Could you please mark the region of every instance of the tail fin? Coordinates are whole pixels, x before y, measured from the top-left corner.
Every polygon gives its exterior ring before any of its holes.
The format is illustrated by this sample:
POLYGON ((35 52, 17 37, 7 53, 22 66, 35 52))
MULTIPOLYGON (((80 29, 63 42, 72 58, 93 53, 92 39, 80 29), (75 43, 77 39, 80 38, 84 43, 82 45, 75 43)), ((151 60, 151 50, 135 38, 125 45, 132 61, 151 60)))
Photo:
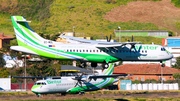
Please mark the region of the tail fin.
POLYGON ((102 75, 112 75, 113 73, 114 67, 114 63, 109 63, 108 65, 110 66, 106 69, 104 69, 104 72, 103 70, 102 75))
POLYGON ((22 46, 28 44, 28 40, 30 42, 34 41, 35 42, 41 42, 45 40, 47 39, 45 39, 40 36, 29 27, 28 22, 29 22, 31 21, 26 21, 26 19, 24 17, 20 16, 11 16, 11 18, 13 25, 16 36, 18 43, 19 46, 22 46))

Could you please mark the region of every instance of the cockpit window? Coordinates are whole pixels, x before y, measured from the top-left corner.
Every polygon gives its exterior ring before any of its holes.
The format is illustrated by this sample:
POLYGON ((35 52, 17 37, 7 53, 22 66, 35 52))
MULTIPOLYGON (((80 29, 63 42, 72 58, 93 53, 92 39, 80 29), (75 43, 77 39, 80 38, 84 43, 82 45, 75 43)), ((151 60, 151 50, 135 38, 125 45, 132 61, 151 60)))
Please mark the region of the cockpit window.
POLYGON ((46 83, 44 82, 39 82, 35 83, 35 85, 46 85, 46 83))
POLYGON ((166 51, 166 49, 165 48, 161 48, 161 51, 166 51))

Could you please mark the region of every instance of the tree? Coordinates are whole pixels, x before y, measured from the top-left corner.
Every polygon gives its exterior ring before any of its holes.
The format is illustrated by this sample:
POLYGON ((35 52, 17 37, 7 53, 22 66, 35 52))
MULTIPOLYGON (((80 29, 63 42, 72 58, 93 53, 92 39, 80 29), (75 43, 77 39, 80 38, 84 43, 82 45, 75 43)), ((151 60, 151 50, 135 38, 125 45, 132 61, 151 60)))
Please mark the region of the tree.
POLYGON ((6 63, 4 59, 3 60, 3 55, 4 55, 1 51, 0 54, 0 68, 5 67, 3 66, 7 64, 6 63))
POLYGON ((7 68, 3 67, 4 68, 0 68, 0 78, 7 78, 10 74, 7 68))
POLYGON ((180 69, 180 57, 178 57, 177 56, 175 65, 172 66, 173 68, 180 69))
POLYGON ((180 78, 180 73, 174 73, 173 76, 173 78, 177 79, 180 78))

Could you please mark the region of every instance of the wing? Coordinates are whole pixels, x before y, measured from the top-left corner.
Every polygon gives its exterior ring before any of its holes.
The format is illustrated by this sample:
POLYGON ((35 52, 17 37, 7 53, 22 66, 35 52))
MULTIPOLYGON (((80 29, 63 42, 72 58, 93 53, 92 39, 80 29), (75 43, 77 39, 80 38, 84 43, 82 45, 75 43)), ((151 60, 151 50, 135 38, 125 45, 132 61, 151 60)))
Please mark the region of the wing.
POLYGON ((27 79, 34 79, 32 80, 37 79, 61 79, 61 77, 11 77, 14 78, 27 79))
POLYGON ((106 78, 123 78, 128 75, 130 74, 122 74, 120 75, 103 75, 93 76, 89 76, 89 79, 94 79, 95 80, 99 78, 105 79, 106 78))
POLYGON ((125 45, 130 44, 131 46, 135 46, 134 45, 142 42, 119 42, 121 43, 117 42, 107 42, 99 41, 84 39, 75 37, 63 35, 58 36, 65 39, 67 39, 67 41, 69 41, 71 43, 81 43, 95 45, 95 47, 100 48, 104 48, 117 47, 121 47, 125 45))

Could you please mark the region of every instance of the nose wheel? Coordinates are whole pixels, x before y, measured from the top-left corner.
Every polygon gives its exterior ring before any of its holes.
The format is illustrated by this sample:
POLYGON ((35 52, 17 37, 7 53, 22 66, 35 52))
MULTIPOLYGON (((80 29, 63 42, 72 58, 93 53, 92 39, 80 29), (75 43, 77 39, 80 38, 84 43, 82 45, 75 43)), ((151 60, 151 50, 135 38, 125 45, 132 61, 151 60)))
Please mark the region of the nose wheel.
POLYGON ((161 67, 165 67, 165 63, 164 63, 161 61, 160 60, 161 66, 161 67))
POLYGON ((162 62, 161 67, 165 67, 165 64, 163 63, 162 62))

